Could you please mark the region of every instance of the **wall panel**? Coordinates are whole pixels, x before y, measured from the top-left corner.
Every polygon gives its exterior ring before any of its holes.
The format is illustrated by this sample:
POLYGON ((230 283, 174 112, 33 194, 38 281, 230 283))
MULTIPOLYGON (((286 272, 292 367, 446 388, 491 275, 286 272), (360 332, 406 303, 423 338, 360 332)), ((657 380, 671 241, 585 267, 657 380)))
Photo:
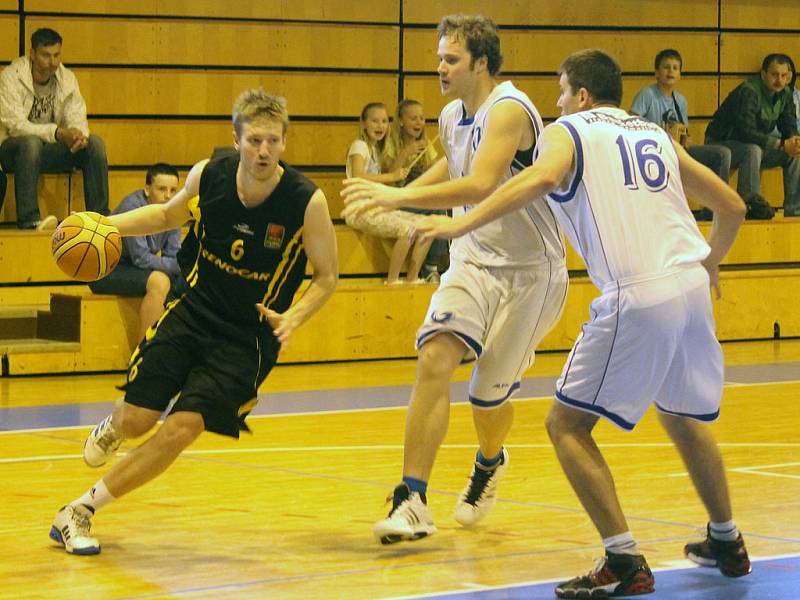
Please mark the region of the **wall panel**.
MULTIPOLYGON (((715 33, 697 32, 671 32, 656 36, 646 31, 526 31, 509 29, 502 32, 503 71, 556 72, 563 59, 573 51, 589 47, 602 48, 615 56, 624 71, 653 71, 653 60, 656 54, 667 45, 676 48, 690 61, 692 71, 716 71, 717 37, 715 33)), ((426 71, 435 73, 438 64, 437 51, 437 40, 435 31, 426 29, 410 29, 405 31, 405 42, 404 68, 410 71, 426 71)))
POLYGON ((725 28, 796 29, 800 29, 800 2, 775 2, 771 0, 720 0, 721 6, 721 27, 725 28))
POLYGON ((457 13, 489 15, 500 25, 569 25, 654 27, 717 27, 717 0, 675 0, 667 3, 656 0, 594 0, 567 2, 532 2, 528 0, 505 0, 501 2, 488 2, 484 0, 445 0, 434 2, 427 0, 406 0, 404 4, 404 16, 407 23, 438 23, 443 15, 457 13))
POLYGON ((281 24, 234 21, 218 22, 194 20, 168 22, 161 19, 111 19, 96 17, 58 17, 56 24, 53 18, 36 16, 25 20, 30 32, 39 27, 56 27, 65 40, 64 60, 68 63, 147 64, 185 64, 218 66, 297 66, 304 67, 396 69, 398 64, 398 28, 384 26, 357 26, 310 24, 281 24))
POLYGON ((74 69, 90 114, 170 115, 230 115, 234 99, 245 89, 260 86, 271 93, 282 95, 287 98, 290 116, 328 116, 357 117, 366 101, 377 100, 393 105, 397 93, 397 75, 335 73, 317 73, 234 71, 214 71, 138 68, 78 68, 74 69))
MULTIPOLYGON (((720 69, 721 73, 740 72, 755 72, 759 70, 765 56, 774 52, 786 53, 796 61, 800 61, 800 36, 796 33, 773 33, 767 32, 749 33, 727 32, 722 34, 720 50, 720 69)), ((800 20, 796 25, 800 28, 800 20)))
POLYGON ((18 46, 19 40, 19 16, 3 14, 0 17, 0 61, 11 61, 15 59, 19 56, 18 46))
MULTIPOLYGON (((62 0, 26 0, 26 10, 40 12, 112 14, 239 18, 324 20, 329 21, 396 21, 399 14, 399 0, 381 0, 370 5, 367 13, 362 4, 348 0, 236 0, 232 2, 221 2, 217 0, 72 0, 67 4, 62 0)), ((15 10, 18 0, 2 0, 15 10)))

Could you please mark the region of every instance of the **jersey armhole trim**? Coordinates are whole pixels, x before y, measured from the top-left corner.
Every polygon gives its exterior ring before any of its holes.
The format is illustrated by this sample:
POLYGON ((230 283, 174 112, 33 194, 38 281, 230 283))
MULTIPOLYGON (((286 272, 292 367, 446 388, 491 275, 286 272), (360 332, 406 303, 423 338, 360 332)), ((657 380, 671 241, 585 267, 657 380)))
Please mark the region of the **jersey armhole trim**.
POLYGON ((555 192, 550 192, 548 195, 553 201, 563 203, 572 200, 583 177, 584 163, 583 149, 580 137, 577 131, 571 123, 564 121, 555 123, 558 125, 563 126, 572 137, 575 148, 575 156, 576 164, 575 173, 567 191, 562 194, 555 192))

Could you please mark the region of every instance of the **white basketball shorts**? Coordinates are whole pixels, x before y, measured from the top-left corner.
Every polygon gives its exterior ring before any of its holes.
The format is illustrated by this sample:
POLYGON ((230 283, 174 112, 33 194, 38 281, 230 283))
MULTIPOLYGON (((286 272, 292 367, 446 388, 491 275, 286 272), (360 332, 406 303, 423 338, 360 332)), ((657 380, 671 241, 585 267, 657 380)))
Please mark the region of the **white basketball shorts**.
POLYGON ((473 405, 484 408, 494 408, 507 400, 518 387, 522 374, 533 363, 535 347, 559 320, 564 305, 568 284, 568 276, 564 264, 559 262, 528 268, 486 268, 467 263, 453 263, 441 280, 440 286, 432 297, 425 321, 417 332, 417 349, 439 333, 450 332, 463 341, 467 348, 466 360, 476 360, 469 387, 469 397, 473 405))
POLYGON ((603 416, 625 430, 632 430, 652 402, 664 413, 691 417, 711 422, 718 417, 723 384, 723 361, 721 348, 716 338, 709 288, 709 276, 702 265, 673 271, 650 279, 610 284, 591 305, 591 320, 586 323, 569 356, 556 386, 556 399, 567 405, 603 416))

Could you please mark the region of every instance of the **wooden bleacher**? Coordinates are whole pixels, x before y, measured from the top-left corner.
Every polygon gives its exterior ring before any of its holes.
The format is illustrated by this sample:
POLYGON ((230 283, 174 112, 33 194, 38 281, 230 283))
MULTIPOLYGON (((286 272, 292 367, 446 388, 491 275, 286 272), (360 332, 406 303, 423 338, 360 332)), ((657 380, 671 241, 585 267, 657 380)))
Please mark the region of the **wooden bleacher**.
MULTIPOLYGON (((136 341, 139 299, 92 295, 87 286, 68 281, 49 258, 49 235, 0 229, 0 348, 6 375, 123 370, 136 341)), ((333 299, 298 332, 280 362, 307 362, 414 357, 413 334, 422 319, 434 285, 383 287, 379 275, 385 272, 387 261, 377 241, 338 224, 336 230, 342 279, 333 299)), ((728 270, 722 273, 723 299, 714 303, 720 340, 772 338, 777 324, 781 337, 800 336, 800 316, 795 309, 796 299, 800 293, 800 218, 745 222, 725 264, 728 270)), ((588 314, 588 305, 598 292, 582 272, 584 265, 574 251, 568 253, 568 267, 574 273, 564 315, 557 328, 544 339, 541 350, 565 350, 570 348, 588 314)), ((706 235, 711 224, 702 222, 701 229, 706 235)))

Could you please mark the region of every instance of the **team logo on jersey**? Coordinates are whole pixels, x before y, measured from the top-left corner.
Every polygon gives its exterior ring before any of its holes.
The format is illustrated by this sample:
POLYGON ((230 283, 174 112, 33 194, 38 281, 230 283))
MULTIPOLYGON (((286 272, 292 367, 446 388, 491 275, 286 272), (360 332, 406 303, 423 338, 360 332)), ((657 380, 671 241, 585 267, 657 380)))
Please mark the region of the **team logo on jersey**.
POLYGON ((481 127, 477 127, 473 130, 472 139, 472 149, 474 152, 477 148, 481 140, 482 135, 482 131, 481 127))
POLYGON ((434 311, 431 314, 431 319, 435 322, 440 324, 445 323, 453 318, 453 313, 449 311, 438 313, 440 312, 434 311))
POLYGON ((267 225, 266 234, 264 240, 264 247, 268 249, 276 250, 281 248, 285 233, 285 228, 281 225, 270 223, 267 225))
POLYGON ((246 235, 253 236, 256 234, 250 227, 247 223, 240 223, 233 226, 233 229, 240 233, 246 235))

